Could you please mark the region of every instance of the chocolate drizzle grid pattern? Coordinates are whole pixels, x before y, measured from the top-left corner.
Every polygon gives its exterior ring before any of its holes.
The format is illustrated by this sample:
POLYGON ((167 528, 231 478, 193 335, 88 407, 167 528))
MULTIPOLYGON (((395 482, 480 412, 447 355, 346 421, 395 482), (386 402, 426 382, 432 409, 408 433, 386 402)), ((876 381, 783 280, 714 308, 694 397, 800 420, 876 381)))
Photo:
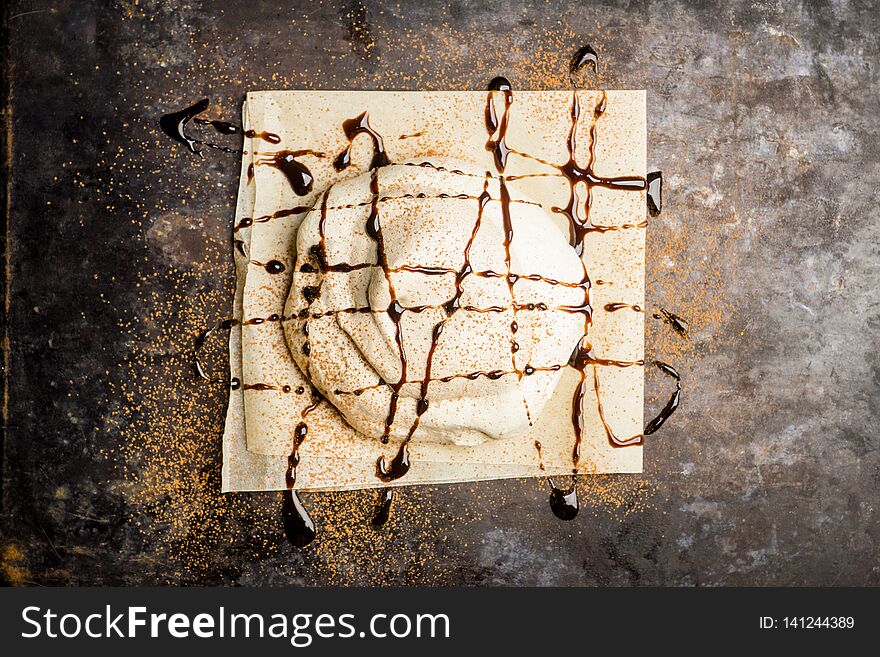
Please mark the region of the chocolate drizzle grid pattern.
MULTIPOLYGON (((502 79, 491 84, 486 106, 487 149, 493 153, 500 193, 500 199, 491 199, 487 187, 493 174, 486 172, 483 194, 478 196, 441 194, 440 198, 476 202, 474 230, 465 250, 461 269, 431 268, 409 265, 392 269, 388 266, 381 227, 380 205, 396 197, 380 196, 378 168, 388 163, 381 140, 369 125, 369 115, 364 113, 349 122, 359 129, 345 129, 350 143, 333 164, 339 171, 348 166, 351 143, 358 134, 369 134, 374 143, 370 201, 351 205, 327 206, 328 192, 321 197, 321 242, 316 252, 317 269, 310 263, 294 263, 304 272, 350 271, 370 267, 382 267, 392 300, 386 311, 367 307, 345 308, 313 313, 310 305, 320 294, 320 283, 307 296, 308 308, 293 317, 279 316, 245 319, 242 324, 260 324, 267 322, 303 321, 303 331, 307 336, 309 320, 345 313, 386 313, 395 325, 395 336, 401 364, 401 376, 395 383, 380 380, 374 385, 335 393, 360 395, 367 390, 387 386, 391 395, 382 443, 387 443, 396 416, 400 390, 405 383, 420 384, 416 416, 389 467, 381 456, 377 463, 377 477, 386 482, 403 476, 409 468, 408 445, 429 405, 428 384, 433 381, 447 382, 455 378, 486 378, 494 380, 506 376, 526 377, 537 371, 553 371, 569 366, 579 372, 580 379, 572 401, 572 419, 575 437, 572 453, 573 472, 577 472, 584 427, 583 407, 589 383, 593 383, 601 421, 605 423, 599 397, 599 367, 644 366, 644 361, 621 361, 596 357, 586 339, 592 322, 591 282, 585 265, 583 279, 577 283, 553 280, 534 274, 517 274, 510 269, 510 246, 513 236, 510 208, 512 203, 531 202, 511 198, 505 181, 534 176, 562 177, 569 181, 570 194, 565 207, 554 207, 553 211, 564 216, 569 224, 571 246, 582 256, 585 236, 590 233, 645 228, 647 221, 610 226, 596 225, 591 222, 592 186, 629 191, 642 191, 647 185, 644 177, 601 178, 594 173, 597 122, 606 110, 607 98, 603 91, 594 109, 589 131, 589 155, 586 167, 578 165, 576 155, 580 110, 578 91, 573 92, 568 147, 569 161, 559 165, 508 147, 506 135, 513 95, 510 85, 502 79), (448 319, 459 310, 466 312, 513 312, 515 319, 511 323, 511 369, 460 373, 435 379, 431 379, 431 358, 448 319), (583 336, 568 363, 516 367, 516 313, 520 310, 578 313, 584 316, 583 336), (369 206, 366 233, 376 242, 377 262, 331 264, 327 262, 323 228, 329 210, 369 206), (505 272, 471 270, 468 253, 479 230, 483 209, 490 200, 500 201, 504 220, 505 272), (424 378, 409 381, 400 319, 405 312, 423 312, 429 308, 444 308, 446 317, 434 325, 424 378), (456 294, 443 305, 404 307, 397 300, 391 275, 399 271, 418 272, 429 276, 455 274, 456 294), (581 305, 550 307, 543 303, 517 304, 514 286, 520 278, 583 289, 581 305), (510 294, 511 305, 480 308, 460 304, 463 286, 468 276, 505 277, 510 294), (531 159, 553 168, 556 172, 505 176, 504 171, 510 154, 531 159), (496 94, 504 94, 504 107, 499 121, 495 101, 496 94), (587 377, 587 368, 592 368, 593 376, 587 377)), ((308 212, 310 207, 298 206, 259 217, 241 219, 235 231, 281 217, 308 212)), ((610 443, 615 447, 642 444, 643 434, 620 440, 606 424, 605 429, 610 443)), ((426 161, 402 163, 407 166, 420 166, 456 175, 478 177, 472 173, 446 168, 426 161)), ((256 391, 285 389, 271 384, 248 384, 243 389, 256 391)), ((426 194, 407 194, 401 198, 426 198, 426 194)), ((308 355, 307 340, 302 349, 308 355)), ((527 416, 531 418, 525 399, 527 416)))

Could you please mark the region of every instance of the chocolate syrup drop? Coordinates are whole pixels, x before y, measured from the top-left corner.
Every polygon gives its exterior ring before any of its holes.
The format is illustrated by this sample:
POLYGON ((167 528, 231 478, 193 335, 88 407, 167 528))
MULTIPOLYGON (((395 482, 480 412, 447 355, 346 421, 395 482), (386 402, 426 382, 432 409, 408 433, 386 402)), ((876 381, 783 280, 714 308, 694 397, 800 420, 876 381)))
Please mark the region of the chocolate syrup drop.
POLYGON ((295 194, 302 196, 306 195, 311 192, 313 185, 313 177, 309 169, 295 158, 312 151, 293 151, 283 150, 277 152, 270 159, 259 162, 262 164, 267 164, 281 171, 287 178, 295 194))
POLYGON ((576 480, 572 477, 572 485, 570 489, 565 489, 557 488, 550 479, 552 490, 549 500, 551 509, 556 517, 564 521, 569 521, 573 519, 577 516, 579 509, 579 502, 577 494, 576 480))
POLYGON ((598 73, 598 54, 588 43, 576 51, 570 62, 569 69, 571 76, 581 71, 588 64, 594 73, 598 73))
POLYGON ((616 312, 622 309, 630 309, 636 312, 643 312, 642 307, 636 304, 630 304, 619 302, 614 302, 603 305, 606 312, 616 312))
POLYGON ((263 140, 273 144, 279 144, 281 141, 281 137, 277 134, 265 131, 258 132, 250 129, 243 133, 249 138, 255 138, 263 140))
MULTIPOLYGON (((201 360, 201 352, 210 336, 219 330, 227 330, 239 323, 236 319, 225 319, 201 331, 196 337, 194 341, 192 366, 198 377, 207 382, 211 383, 215 383, 223 381, 221 377, 210 376, 206 371, 201 360)), ((232 379, 228 382, 235 390, 241 382, 236 379, 232 379)))
POLYGON ((655 217, 660 215, 662 208, 662 191, 663 181, 662 172, 656 171, 647 174, 647 205, 650 216, 655 217))
POLYGON ((384 482, 389 482, 402 477, 407 473, 410 467, 408 442, 404 441, 389 466, 386 463, 384 455, 377 460, 377 477, 384 482))
MULTIPOLYGON (((215 129, 218 133, 225 135, 230 135, 239 134, 243 132, 246 137, 253 139, 261 139, 273 144, 277 144, 281 142, 281 137, 275 133, 264 131, 259 132, 252 129, 244 131, 241 125, 219 120, 208 120, 194 117, 193 122, 198 124, 210 126, 215 129)), ((210 143, 205 145, 213 146, 210 143)))
POLYGON ((177 112, 169 113, 160 117, 160 127, 168 136, 177 141, 184 144, 192 153, 201 155, 201 152, 195 148, 196 140, 192 139, 185 134, 185 127, 195 116, 203 112, 208 108, 209 102, 209 98, 205 98, 190 106, 177 112))
POLYGON ((299 548, 305 547, 315 539, 316 535, 315 525, 296 492, 292 490, 287 490, 283 492, 282 511, 282 519, 285 534, 292 544, 299 548))
POLYGON ((508 79, 502 76, 497 76, 490 81, 487 87, 489 91, 512 91, 512 86, 508 79))
MULTIPOLYGON (((303 297, 304 297, 308 305, 310 305, 316 300, 317 300, 321 293, 321 288, 318 286, 305 286, 302 290, 303 297)), ((308 327, 308 324, 304 325, 308 327)))
POLYGON ((284 264, 277 260, 270 260, 269 262, 265 263, 264 267, 267 272, 271 274, 278 274, 283 272, 286 268, 284 264))
POLYGON ((382 491, 379 503, 370 523, 377 528, 384 526, 390 518, 394 493, 392 488, 387 488, 382 491))
POLYGON ((683 318, 661 307, 659 313, 654 313, 652 318, 663 320, 665 324, 669 324, 679 335, 686 338, 689 334, 689 322, 683 318))
POLYGON ((538 455, 539 465, 539 469, 543 471, 546 469, 543 462, 542 445, 540 441, 536 440, 535 439, 534 444, 538 455))

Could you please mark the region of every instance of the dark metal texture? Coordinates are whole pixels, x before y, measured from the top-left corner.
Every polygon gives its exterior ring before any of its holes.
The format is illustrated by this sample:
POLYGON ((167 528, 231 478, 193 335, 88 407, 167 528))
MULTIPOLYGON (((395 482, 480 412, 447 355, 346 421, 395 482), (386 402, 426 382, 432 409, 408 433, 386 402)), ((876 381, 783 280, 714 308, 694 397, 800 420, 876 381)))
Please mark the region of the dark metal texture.
MULTIPOLYGON (((8 6, 6 162, 11 168, 8 234, 8 394, 2 467, 2 578, 13 584, 492 584, 855 585, 880 583, 880 355, 880 145, 878 77, 880 9, 872 2, 505 2, 498 0, 381 3, 155 2, 98 3, 30 0, 8 6), (304 495, 323 534, 302 552, 282 540, 279 494, 218 494, 223 391, 195 381, 185 356, 197 331, 228 312, 231 292, 230 227, 238 171, 235 157, 211 149, 199 160, 157 132, 158 116, 210 96, 209 118, 234 119, 246 90, 273 88, 482 89, 494 75, 505 74, 517 88, 567 88, 567 61, 587 41, 599 52, 601 81, 610 87, 648 89, 650 166, 665 171, 665 208, 648 229, 648 311, 665 307, 691 320, 691 337, 684 341, 660 321, 649 325, 648 351, 682 371, 683 407, 646 446, 646 475, 584 481, 580 516, 565 524, 550 513, 546 483, 534 480, 405 489, 396 495, 391 521, 378 531, 369 521, 378 493, 304 495)), ((666 396, 661 378, 649 379, 648 404, 655 409, 666 396)), ((193 132, 230 147, 237 144, 202 127, 193 132)))

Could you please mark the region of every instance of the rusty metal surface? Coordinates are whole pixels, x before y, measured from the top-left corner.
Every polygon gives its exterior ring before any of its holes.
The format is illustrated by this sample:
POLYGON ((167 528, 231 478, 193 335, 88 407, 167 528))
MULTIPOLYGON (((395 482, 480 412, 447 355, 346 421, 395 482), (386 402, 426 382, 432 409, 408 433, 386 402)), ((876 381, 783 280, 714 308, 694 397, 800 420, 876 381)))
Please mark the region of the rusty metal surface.
MULTIPOLYGON (((9 333, 2 500, 2 578, 11 584, 252 584, 855 585, 880 583, 880 439, 875 428, 880 414, 880 180, 878 67, 880 12, 873 3, 590 3, 424 2, 375 3, 45 2, 30 0, 6 8, 10 46, 6 56, 9 184, 7 326, 9 333), (599 51, 603 85, 647 89, 649 96, 649 165, 666 173, 665 208, 648 229, 648 309, 668 307, 692 322, 688 341, 654 321, 646 338, 649 353, 676 363, 684 377, 684 407, 646 448, 646 473, 639 477, 605 477, 583 485, 581 514, 568 524, 551 516, 543 482, 523 481, 418 488, 397 497, 393 521, 379 532, 368 525, 376 493, 304 496, 324 532, 316 545, 298 552, 281 537, 278 495, 219 495, 219 443, 224 391, 197 384, 185 358, 197 330, 228 312, 231 290, 229 225, 237 182, 236 159, 215 151, 195 160, 157 131, 158 115, 208 95, 211 118, 235 118, 245 91, 260 88, 481 88, 496 74, 506 74, 518 88, 567 88, 566 59, 587 40, 599 51)), ((663 402, 662 381, 651 379, 648 406, 663 402)))

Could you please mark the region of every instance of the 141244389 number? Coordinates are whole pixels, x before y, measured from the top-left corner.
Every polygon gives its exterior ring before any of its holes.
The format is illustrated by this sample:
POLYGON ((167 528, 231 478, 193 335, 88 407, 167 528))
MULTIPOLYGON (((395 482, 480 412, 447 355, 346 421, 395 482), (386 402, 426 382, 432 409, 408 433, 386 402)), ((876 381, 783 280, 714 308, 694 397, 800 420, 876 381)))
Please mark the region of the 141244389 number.
POLYGON ((782 626, 787 629, 852 629, 854 626, 854 618, 850 616, 830 616, 820 617, 798 616, 792 617, 784 617, 782 626))

